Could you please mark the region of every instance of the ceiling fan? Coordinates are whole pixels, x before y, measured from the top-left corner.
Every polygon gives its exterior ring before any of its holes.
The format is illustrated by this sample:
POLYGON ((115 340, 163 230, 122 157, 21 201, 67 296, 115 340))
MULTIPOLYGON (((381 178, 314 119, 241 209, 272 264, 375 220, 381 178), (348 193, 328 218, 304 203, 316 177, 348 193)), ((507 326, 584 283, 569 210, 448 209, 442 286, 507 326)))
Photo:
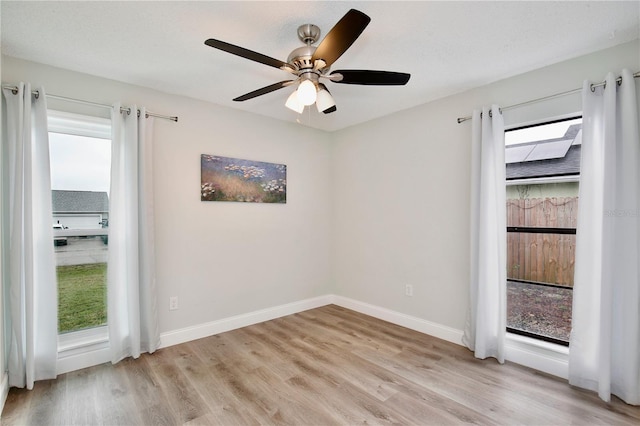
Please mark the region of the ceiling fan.
POLYGON ((330 66, 351 46, 364 30, 371 20, 369 16, 355 9, 350 9, 327 34, 317 47, 312 45, 320 38, 320 28, 309 23, 298 27, 298 37, 305 45, 292 51, 286 62, 216 39, 205 40, 206 45, 241 57, 286 71, 298 77, 292 80, 284 80, 239 96, 233 101, 245 101, 289 86, 298 85, 298 89, 290 95, 285 105, 300 114, 305 107, 316 103, 317 110, 326 114, 336 111, 335 102, 326 86, 320 80, 325 79, 336 83, 362 85, 405 85, 409 80, 410 74, 397 72, 370 70, 337 70, 330 73, 330 66))

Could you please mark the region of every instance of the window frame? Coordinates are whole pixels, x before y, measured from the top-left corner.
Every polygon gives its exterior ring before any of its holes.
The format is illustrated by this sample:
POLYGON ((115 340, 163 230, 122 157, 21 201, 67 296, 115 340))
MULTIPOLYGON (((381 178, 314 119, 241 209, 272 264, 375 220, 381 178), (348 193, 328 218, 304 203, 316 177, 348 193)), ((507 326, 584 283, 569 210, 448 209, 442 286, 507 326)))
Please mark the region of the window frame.
MULTIPOLYGON (((534 176, 526 178, 506 178, 505 188, 509 186, 526 185, 534 185, 560 183, 569 183, 580 182, 580 173, 561 173, 556 175, 534 176)), ((566 348, 558 351, 564 353, 569 347, 569 342, 552 337, 538 334, 506 326, 505 329, 508 337, 511 335, 511 339, 520 343, 526 343, 529 339, 532 344, 538 346, 540 343, 545 344, 550 344, 559 348, 566 348)), ((517 124, 509 126, 505 126, 504 133, 536 127, 569 121, 583 117, 582 111, 553 118, 538 120, 524 124, 517 124)), ((506 226, 506 233, 537 233, 567 235, 577 235, 577 228, 543 227, 520 227, 506 226)), ((573 291, 573 287, 561 286, 556 284, 517 279, 511 279, 507 278, 508 281, 566 289, 573 291)))
MULTIPOLYGON (((58 333, 58 374, 85 367, 87 362, 77 358, 89 353, 88 359, 96 360, 100 363, 108 361, 108 350, 109 346, 108 323, 99 326, 62 333, 58 333)), ((48 108, 47 112, 48 124, 48 132, 70 135, 112 140, 111 129, 111 119, 90 115, 66 112, 48 108)), ((101 229, 63 230, 54 230, 54 236, 108 236, 109 228, 101 229)), ((95 365, 95 361, 89 361, 89 365, 95 365)))

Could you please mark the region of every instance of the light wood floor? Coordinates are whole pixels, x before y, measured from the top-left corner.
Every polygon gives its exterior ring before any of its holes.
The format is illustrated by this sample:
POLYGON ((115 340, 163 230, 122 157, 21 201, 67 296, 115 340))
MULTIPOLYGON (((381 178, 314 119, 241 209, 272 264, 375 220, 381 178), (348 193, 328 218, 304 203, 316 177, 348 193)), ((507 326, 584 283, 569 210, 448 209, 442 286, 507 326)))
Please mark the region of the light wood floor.
POLYGON ((640 425, 640 408, 629 406, 618 400, 606 405, 595 394, 571 387, 565 381, 513 364, 499 365, 493 360, 478 360, 465 348, 335 306, 331 305, 260 324, 160 350, 137 360, 128 359, 115 365, 106 364, 62 375, 56 380, 37 382, 33 391, 11 389, 2 416, 2 424, 55 425, 182 425, 237 425, 280 424, 303 425, 390 424, 415 425, 472 423, 481 424, 529 424, 534 425, 577 424, 640 425))

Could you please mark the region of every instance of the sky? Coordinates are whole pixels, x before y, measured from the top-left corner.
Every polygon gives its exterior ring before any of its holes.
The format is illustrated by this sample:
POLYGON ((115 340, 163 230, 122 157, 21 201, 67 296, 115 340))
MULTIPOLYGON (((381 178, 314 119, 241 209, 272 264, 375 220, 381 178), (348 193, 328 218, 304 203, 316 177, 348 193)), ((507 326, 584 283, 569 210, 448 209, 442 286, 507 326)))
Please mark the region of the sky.
POLYGON ((110 182, 111 140, 88 137, 55 133, 49 133, 52 190, 81 190, 86 191, 109 192, 110 182))
POLYGON ((558 138, 564 136, 569 126, 583 122, 581 117, 573 120, 563 121, 562 122, 527 128, 514 131, 509 131, 505 132, 505 145, 509 145, 558 138))

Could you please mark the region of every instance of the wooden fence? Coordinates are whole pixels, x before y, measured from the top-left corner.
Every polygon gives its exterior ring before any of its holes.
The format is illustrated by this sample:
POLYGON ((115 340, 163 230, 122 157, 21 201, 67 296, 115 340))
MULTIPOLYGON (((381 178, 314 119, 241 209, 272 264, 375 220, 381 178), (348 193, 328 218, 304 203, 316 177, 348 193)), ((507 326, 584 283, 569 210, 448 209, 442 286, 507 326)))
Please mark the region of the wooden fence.
MULTIPOLYGON (((509 232, 507 236, 507 278, 550 283, 573 287, 576 236, 569 234, 540 234, 509 232)), ((559 197, 553 198, 514 199, 507 200, 507 226, 517 227, 576 228, 577 221, 578 197, 559 197)))

